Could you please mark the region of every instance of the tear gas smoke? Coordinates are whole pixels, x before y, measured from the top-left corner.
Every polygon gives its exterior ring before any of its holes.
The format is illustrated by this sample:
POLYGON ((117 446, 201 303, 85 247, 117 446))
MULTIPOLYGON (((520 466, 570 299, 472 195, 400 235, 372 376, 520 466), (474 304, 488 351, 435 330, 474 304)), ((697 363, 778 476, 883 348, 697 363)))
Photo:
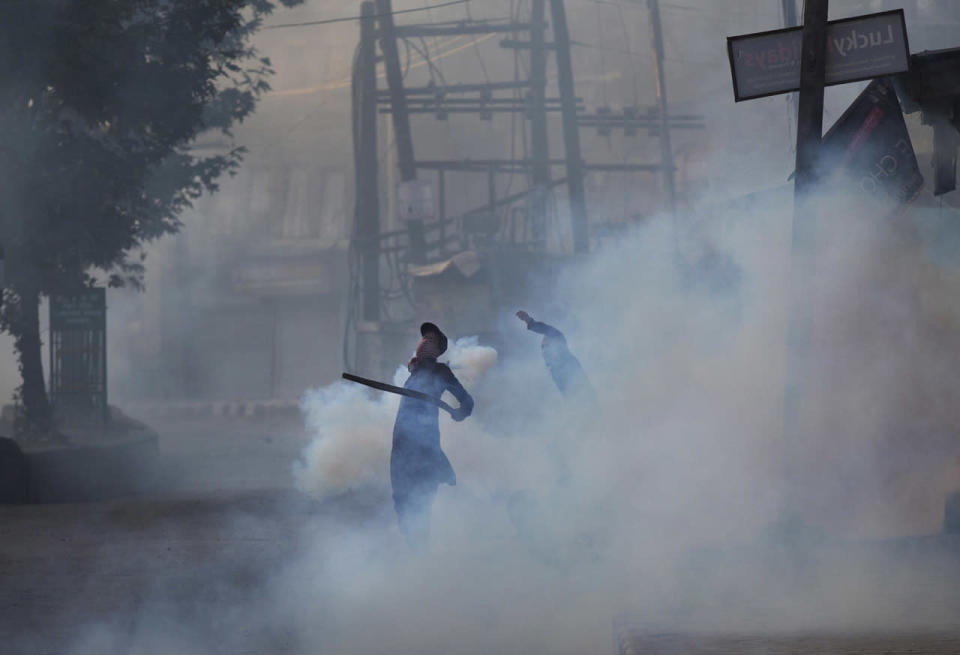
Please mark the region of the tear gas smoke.
MULTIPOLYGON (((955 555, 913 542, 905 546, 856 544, 849 539, 936 532, 957 447, 949 388, 957 388, 955 368, 936 363, 957 337, 931 330, 928 308, 948 306, 951 286, 938 278, 907 218, 885 218, 843 199, 826 202, 820 214, 815 316, 821 373, 807 396, 819 428, 788 449, 781 439, 791 210, 790 193, 776 192, 744 209, 714 204, 702 222, 686 215, 677 258, 671 220, 653 219, 567 273, 543 302, 563 306, 567 318, 557 322, 598 392, 595 404, 577 402, 558 393, 541 359, 539 340, 511 316, 503 316, 510 358, 466 338, 450 348, 448 361, 477 401, 475 414, 462 424, 441 417, 442 444, 458 475, 457 487, 441 487, 433 511, 429 546, 413 551, 398 530, 389 498, 389 451, 397 398, 343 383, 306 393, 302 410, 315 438, 292 473, 300 489, 322 499, 372 491, 377 513, 323 519, 309 528, 298 555, 285 561, 250 605, 227 602, 208 619, 221 629, 286 635, 278 652, 335 654, 544 652, 574 655, 609 647, 613 619, 626 612, 654 630, 758 631, 955 629, 960 602, 955 555), (805 530, 789 539, 778 529, 785 454, 797 459, 805 530), (950 435, 932 439, 930 425, 950 435)), ((167 627, 179 620, 147 607, 132 638, 106 628, 91 629, 70 655, 98 652, 218 652, 208 639, 172 638, 167 627)), ((406 372, 400 361, 394 383, 402 383, 406 372)))
MULTIPOLYGON (((960 612, 956 557, 918 546, 907 553, 883 545, 855 546, 847 540, 938 532, 945 494, 955 483, 960 404, 956 403, 958 337, 956 252, 947 265, 931 265, 927 249, 956 239, 956 225, 890 214, 860 199, 823 193, 819 219, 814 314, 817 372, 805 395, 813 427, 801 443, 782 442, 792 207, 788 188, 739 204, 722 200, 787 177, 789 133, 782 97, 733 106, 720 35, 771 28, 778 17, 731 1, 718 11, 683 12, 671 28, 695 65, 669 71, 671 94, 709 117, 705 186, 684 190, 710 199, 677 217, 647 216, 617 242, 602 245, 535 302, 562 309, 562 316, 530 312, 562 329, 597 391, 596 404, 579 403, 559 395, 541 361, 539 341, 507 312, 500 321, 511 347, 500 354, 469 339, 455 342, 447 359, 477 402, 474 416, 458 424, 441 414, 442 444, 459 478, 457 487, 441 487, 433 508, 431 544, 422 551, 411 550, 399 532, 389 499, 389 452, 398 398, 342 383, 307 392, 302 403, 306 424, 316 437, 291 472, 298 488, 322 500, 368 492, 380 509, 372 518, 317 521, 298 558, 284 562, 253 606, 225 604, 208 621, 239 633, 257 625, 292 636, 277 652, 357 655, 367 653, 586 653, 608 648, 613 617, 626 612, 657 630, 895 630, 923 626, 955 630, 960 612), (779 527, 786 466, 800 471, 794 492, 807 528, 788 539, 779 527)), ((170 635, 170 621, 144 611, 142 639, 94 629, 71 655, 132 652, 154 655, 211 651, 170 635)), ((471 139, 445 151, 440 138, 422 140, 445 156, 479 145, 502 156, 490 125, 480 136, 454 129, 451 138, 471 139)), ((560 212, 551 228, 551 246, 569 241, 569 217, 560 212)), ((857 95, 853 85, 828 91, 827 122, 847 105, 830 94, 857 95)), ((449 81, 468 79, 451 59, 444 61, 449 81)), ((592 207, 614 202, 600 192, 587 194, 592 207)), ((247 216, 247 195, 236 194, 236 213, 247 216)), ((491 69, 491 78, 511 73, 513 61, 491 69)), ((268 219, 267 194, 250 193, 268 219)), ((304 138, 304 162, 315 157, 314 142, 304 138)), ((395 384, 405 380, 404 362, 398 362, 395 384)), ((577 67, 593 51, 577 48, 577 67)), ((635 71, 642 89, 654 82, 635 71)), ((468 190, 486 202, 486 188, 468 190)), ((291 121, 280 124, 288 144, 291 121)))
MULTIPOLYGON (((326 617, 313 623, 312 635, 333 653, 374 652, 385 642, 401 652, 587 652, 608 639, 611 619, 629 609, 659 628, 739 630, 869 629, 954 625, 959 596, 934 571, 955 571, 955 564, 935 553, 922 562, 877 549, 847 549, 845 539, 937 531, 955 439, 918 438, 932 453, 903 458, 917 434, 916 398, 942 392, 945 370, 926 366, 941 346, 922 341, 926 319, 911 299, 930 280, 923 275, 925 255, 910 227, 882 217, 873 206, 824 193, 819 229, 818 294, 814 300, 821 372, 806 395, 816 428, 801 445, 781 441, 791 206, 789 193, 774 193, 746 214, 735 207, 713 207, 707 222, 686 221, 679 266, 670 220, 654 220, 617 244, 607 246, 559 282, 552 300, 563 303, 577 327, 566 334, 598 392, 597 404, 575 402, 558 394, 539 358, 538 340, 517 327, 509 340, 529 340, 529 355, 507 362, 472 345, 451 353, 451 361, 478 400, 474 417, 461 424, 442 423, 443 445, 459 477, 458 487, 442 487, 434 506, 432 544, 423 552, 409 551, 386 510, 380 523, 317 536, 316 559, 294 565, 313 572, 317 587, 303 611, 326 617), (785 456, 804 472, 794 493, 801 499, 805 545, 784 547, 772 527, 781 517, 785 456), (915 604, 909 597, 922 587, 926 602, 915 604), (525 411, 533 420, 513 420, 525 411)), ((307 395, 303 409, 318 435, 295 474, 301 488, 324 497, 371 484, 387 490, 390 431, 397 401, 339 384, 307 395)))

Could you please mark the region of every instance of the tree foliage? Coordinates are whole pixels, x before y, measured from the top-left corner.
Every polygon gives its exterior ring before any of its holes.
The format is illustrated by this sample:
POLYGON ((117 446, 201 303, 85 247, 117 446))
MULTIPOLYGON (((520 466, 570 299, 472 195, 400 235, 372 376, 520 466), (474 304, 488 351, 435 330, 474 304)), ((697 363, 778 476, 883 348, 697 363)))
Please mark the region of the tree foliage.
POLYGON ((232 144, 230 128, 252 112, 259 96, 269 88, 270 62, 259 56, 249 39, 278 4, 293 5, 302 0, 0 0, 0 169, 0 239, 7 254, 7 286, 0 326, 15 334, 23 378, 22 399, 29 415, 41 420, 49 413, 39 363, 39 333, 35 334, 37 297, 91 285, 95 273, 106 274, 111 285, 142 284, 142 260, 129 257, 143 244, 181 228, 179 216, 200 194, 216 191, 218 178, 236 168, 244 151, 235 145, 214 154, 200 155, 190 147, 200 133, 216 129, 232 144))

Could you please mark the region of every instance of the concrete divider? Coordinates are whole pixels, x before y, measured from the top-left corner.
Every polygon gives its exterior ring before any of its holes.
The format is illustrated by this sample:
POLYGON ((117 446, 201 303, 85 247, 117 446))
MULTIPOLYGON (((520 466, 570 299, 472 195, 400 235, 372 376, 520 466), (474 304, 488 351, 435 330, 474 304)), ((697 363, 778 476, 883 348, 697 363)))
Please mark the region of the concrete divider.
MULTIPOLYGON (((105 426, 79 428, 61 427, 62 436, 53 440, 39 441, 19 436, 17 440, 0 438, 0 503, 20 503, 77 502, 118 498, 150 489, 157 474, 158 434, 143 423, 131 418, 115 407, 110 406, 110 422, 105 426)), ((12 435, 16 410, 8 404, 0 413, 0 430, 12 435)))
POLYGON ((9 504, 23 503, 27 501, 28 493, 28 468, 27 461, 19 446, 14 440, 0 437, 0 503, 9 504))
POLYGON ((944 532, 947 534, 960 535, 960 492, 956 492, 947 497, 945 506, 944 523, 944 532))
POLYGON ((153 418, 157 419, 224 418, 238 420, 282 420, 299 419, 301 415, 298 401, 278 400, 266 401, 232 401, 186 402, 182 401, 130 403, 125 405, 132 414, 148 419, 153 418))
POLYGON ((27 500, 34 503, 94 501, 115 498, 133 494, 149 488, 156 473, 156 456, 158 452, 158 436, 150 431, 143 431, 139 434, 126 435, 98 443, 41 447, 25 447, 24 454, 27 462, 28 480, 27 500))

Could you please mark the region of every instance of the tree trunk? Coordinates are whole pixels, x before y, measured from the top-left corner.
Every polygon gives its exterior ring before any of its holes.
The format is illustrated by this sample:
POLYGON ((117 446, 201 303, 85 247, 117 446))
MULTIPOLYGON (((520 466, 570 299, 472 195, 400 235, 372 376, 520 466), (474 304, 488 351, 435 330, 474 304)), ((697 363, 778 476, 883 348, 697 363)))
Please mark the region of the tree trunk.
POLYGON ((20 393, 25 415, 27 432, 48 432, 52 427, 52 412, 45 386, 41 355, 42 345, 39 326, 39 293, 33 290, 20 290, 19 306, 16 318, 11 325, 19 360, 22 379, 20 393))

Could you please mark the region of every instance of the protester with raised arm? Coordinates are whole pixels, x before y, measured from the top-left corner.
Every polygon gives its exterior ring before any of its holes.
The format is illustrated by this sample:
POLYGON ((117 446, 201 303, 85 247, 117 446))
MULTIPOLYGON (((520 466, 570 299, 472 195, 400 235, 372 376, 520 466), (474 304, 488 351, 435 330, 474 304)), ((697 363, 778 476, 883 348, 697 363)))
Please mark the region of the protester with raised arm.
POLYGON ((543 336, 541 345, 543 357, 550 374, 559 390, 565 395, 578 395, 582 394, 586 397, 594 398, 594 393, 592 387, 578 359, 570 352, 565 336, 556 328, 550 325, 533 319, 527 312, 521 310, 515 315, 526 324, 527 329, 543 336))

